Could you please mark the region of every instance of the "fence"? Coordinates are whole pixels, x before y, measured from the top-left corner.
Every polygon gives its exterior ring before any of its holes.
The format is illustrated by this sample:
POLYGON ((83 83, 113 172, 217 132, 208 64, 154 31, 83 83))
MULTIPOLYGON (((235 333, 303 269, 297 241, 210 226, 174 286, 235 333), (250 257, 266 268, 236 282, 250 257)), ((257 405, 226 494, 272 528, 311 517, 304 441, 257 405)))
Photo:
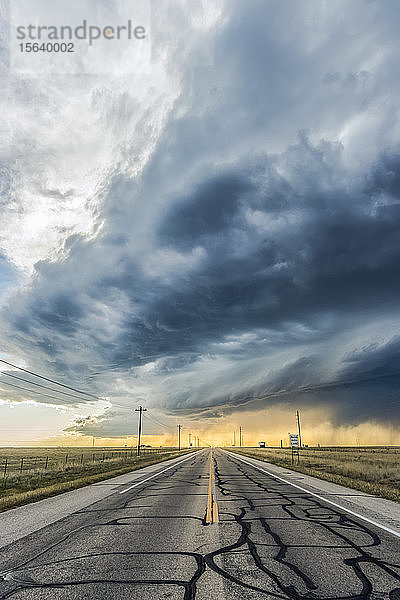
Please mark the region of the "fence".
MULTIPOLYGON (((10 456, 0 457, 0 477, 2 480, 3 488, 7 487, 7 480, 19 478, 30 475, 43 475, 47 473, 74 470, 84 470, 92 466, 107 463, 111 465, 131 461, 138 460, 136 448, 129 449, 84 451, 79 453, 69 452, 62 454, 58 448, 54 454, 31 456, 10 456)), ((150 455, 171 453, 176 452, 179 448, 147 448, 143 447, 140 451, 140 457, 145 457, 150 455)))

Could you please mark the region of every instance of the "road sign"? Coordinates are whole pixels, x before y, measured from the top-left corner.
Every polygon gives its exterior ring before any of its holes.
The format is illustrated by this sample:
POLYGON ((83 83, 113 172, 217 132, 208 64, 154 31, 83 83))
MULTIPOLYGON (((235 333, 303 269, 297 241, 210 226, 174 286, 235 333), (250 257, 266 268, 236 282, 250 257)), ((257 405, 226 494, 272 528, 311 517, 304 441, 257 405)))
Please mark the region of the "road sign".
POLYGON ((298 434, 289 434, 290 438, 290 446, 293 447, 299 447, 299 438, 298 434))

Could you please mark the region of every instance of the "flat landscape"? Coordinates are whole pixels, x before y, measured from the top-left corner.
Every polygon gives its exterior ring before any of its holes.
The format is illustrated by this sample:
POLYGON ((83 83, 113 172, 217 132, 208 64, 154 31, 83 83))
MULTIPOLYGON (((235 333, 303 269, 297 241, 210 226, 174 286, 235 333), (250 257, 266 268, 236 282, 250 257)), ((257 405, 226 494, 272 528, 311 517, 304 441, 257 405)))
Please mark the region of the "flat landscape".
POLYGON ((54 448, 1 448, 0 453, 0 511, 24 504, 121 474, 186 453, 186 449, 180 451, 176 448, 142 448, 140 457, 137 456, 136 448, 66 448, 58 447, 54 448))
POLYGON ((297 456, 293 465, 290 448, 235 448, 233 451, 277 465, 290 468, 306 474, 395 501, 400 502, 400 447, 325 447, 323 448, 305 448, 300 450, 299 464, 297 464, 297 456))
MULTIPOLYGON (((77 448, 58 447, 54 448, 1 448, 0 453, 0 511, 99 481, 104 478, 118 475, 183 454, 187 449, 178 452, 178 448, 143 448, 139 459, 135 448, 77 448)), ((248 448, 232 448, 236 452, 280 466, 287 467, 312 476, 369 493, 387 499, 400 502, 400 447, 341 447, 305 448, 300 451, 300 464, 292 463, 290 448, 248 448)))

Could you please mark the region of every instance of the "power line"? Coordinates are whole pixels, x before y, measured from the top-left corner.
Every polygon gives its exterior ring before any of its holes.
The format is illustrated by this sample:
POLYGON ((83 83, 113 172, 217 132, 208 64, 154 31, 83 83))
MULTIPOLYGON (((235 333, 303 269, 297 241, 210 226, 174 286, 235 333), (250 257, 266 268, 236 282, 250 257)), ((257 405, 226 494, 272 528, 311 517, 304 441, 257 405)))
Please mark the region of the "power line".
POLYGON ((60 394, 62 394, 82 400, 82 398, 74 394, 69 393, 61 390, 58 390, 49 386, 48 386, 31 381, 25 379, 9 373, 3 371, 1 374, 2 375, 16 379, 35 386, 50 390, 60 394))
MULTIPOLYGON (((146 412, 146 413, 147 414, 143 415, 146 419, 148 418, 150 419, 155 423, 171 431, 173 428, 172 426, 168 426, 163 423, 160 421, 150 413, 146 412)), ((111 409, 115 408, 129 412, 132 411, 132 407, 120 404, 110 399, 109 402, 113 405, 109 408, 111 409)))
POLYGON ((172 430, 173 428, 172 426, 168 426, 163 423, 154 416, 154 415, 147 413, 146 417, 148 417, 152 419, 155 422, 165 428, 169 430, 172 430))
MULTIPOLYGON (((154 423, 161 426, 170 431, 172 431, 173 427, 169 426, 162 422, 151 413, 148 412, 148 409, 146 409, 146 414, 142 415, 146 418, 144 419, 149 419, 153 421, 153 423, 154 423)), ((110 402, 113 406, 109 408, 113 408, 115 407, 123 410, 130 411, 132 410, 132 408, 115 402, 111 399, 110 402)))
POLYGON ((154 424, 160 425, 166 428, 166 429, 168 428, 157 421, 157 420, 150 415, 148 414, 146 414, 145 417, 147 419, 151 420, 151 421, 154 427, 154 424))
POLYGON ((22 386, 17 385, 7 382, 0 382, 0 385, 4 385, 11 386, 11 387, 27 391, 30 393, 37 394, 41 396, 42 397, 47 397, 52 399, 53 400, 63 400, 63 398, 58 398, 53 395, 46 394, 38 391, 32 390, 29 389, 22 386))
POLYGON ((17 369, 25 372, 36 377, 38 377, 47 381, 53 383, 57 385, 84 395, 91 397, 97 400, 102 399, 92 394, 67 385, 56 381, 41 375, 29 370, 16 365, 4 360, 5 359, 0 359, 0 362, 17 369))
MULTIPOLYGON (((143 416, 147 419, 148 418, 152 420, 155 423, 169 430, 172 430, 173 428, 172 426, 168 426, 163 423, 150 413, 146 412, 147 413, 143 416)), ((113 406, 109 408, 113 408, 115 407, 123 410, 130 411, 132 410, 132 408, 128 406, 117 403, 110 399, 109 401, 112 405, 113 406)), ((148 411, 148 409, 145 410, 148 411)))

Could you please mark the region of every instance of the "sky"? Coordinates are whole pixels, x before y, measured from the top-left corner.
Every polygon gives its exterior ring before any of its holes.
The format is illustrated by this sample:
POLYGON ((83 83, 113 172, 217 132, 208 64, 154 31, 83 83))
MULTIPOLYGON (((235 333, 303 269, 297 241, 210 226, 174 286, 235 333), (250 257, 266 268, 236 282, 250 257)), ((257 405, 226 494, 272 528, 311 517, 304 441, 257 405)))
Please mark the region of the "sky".
MULTIPOLYGON (((137 430, 134 410, 139 404, 148 408, 145 424, 146 441, 174 443, 177 422, 207 441, 228 442, 242 424, 248 444, 263 439, 277 444, 296 428, 295 412, 300 409, 306 442, 326 444, 394 444, 400 441, 400 139, 398 66, 400 14, 397 0, 190 0, 153 0, 151 6, 151 60, 146 69, 132 67, 132 55, 123 45, 106 75, 94 49, 91 73, 21 73, 10 66, 7 47, 7 2, 2 2, 0 67, 3 81, 0 93, 0 358, 97 396, 98 400, 29 392, 10 387, 8 375, 0 374, 0 444, 89 444, 93 435, 103 444, 122 443, 137 430)), ((37 0, 39 22, 43 22, 54 1, 37 0)), ((89 19, 96 6, 86 0, 84 16, 89 19)), ((2 372, 21 376, 21 372, 2 364, 2 372)), ((121 2, 109 0, 107 10, 119 10, 121 2)))

